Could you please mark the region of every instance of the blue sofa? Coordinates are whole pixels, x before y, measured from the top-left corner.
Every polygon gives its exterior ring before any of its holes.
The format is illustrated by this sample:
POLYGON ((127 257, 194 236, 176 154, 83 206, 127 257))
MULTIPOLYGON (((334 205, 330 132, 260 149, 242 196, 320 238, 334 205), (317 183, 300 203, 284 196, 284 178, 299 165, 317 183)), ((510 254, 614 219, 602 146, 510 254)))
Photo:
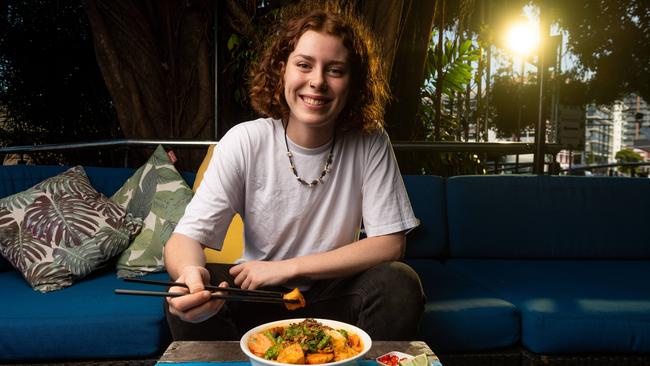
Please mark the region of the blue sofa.
POLYGON ((444 179, 430 176, 405 176, 405 182, 414 208, 423 225, 407 239, 407 262, 419 273, 428 299, 421 327, 421 337, 438 353, 449 356, 476 353, 508 356, 512 364, 637 364, 650 364, 650 236, 647 228, 650 221, 650 179, 636 178, 533 176, 461 176, 444 179))
MULTIPOLYGON (((170 336, 162 308, 162 299, 157 297, 117 296, 112 292, 117 288, 143 288, 118 279, 114 268, 105 268, 65 289, 46 293, 35 292, 24 279, 0 256, 0 287, 3 292, 0 303, 0 364, 9 363, 89 361, 105 361, 110 365, 129 364, 153 364, 170 342, 170 336)), ((57 166, 19 166, 0 166, 0 198, 25 190, 47 178, 64 171, 69 167, 57 166)), ((135 170, 127 168, 106 168, 88 167, 84 168, 94 188, 108 196, 116 192, 135 170)), ((145 276, 150 279, 168 280, 166 272, 145 276)), ((191 187, 195 173, 183 173, 184 178, 191 187)))
MULTIPOLYGON (((445 366, 460 364, 540 365, 551 364, 610 364, 623 359, 641 364, 650 364, 650 260, 650 242, 646 223, 650 221, 650 180, 639 178, 560 177, 554 176, 464 176, 448 178, 429 176, 405 176, 404 180, 415 211, 423 224, 408 235, 406 261, 419 273, 428 299, 419 334, 441 358, 445 366)), ((125 286, 110 268, 95 274, 66 289, 44 294, 33 291, 15 270, 4 268, 0 259, 0 286, 4 293, 0 302, 0 363, 15 363, 80 360, 128 360, 151 364, 162 352, 170 341, 159 298, 113 295, 113 289, 125 286)), ((40 181, 63 171, 65 167, 2 166, 0 170, 0 198, 25 189, 40 181)), ((86 171, 94 187, 109 196, 133 173, 132 169, 88 167, 86 171)), ((185 177, 191 186, 195 175, 188 172, 185 177)), ((154 274, 151 278, 166 278, 166 274, 154 274)))

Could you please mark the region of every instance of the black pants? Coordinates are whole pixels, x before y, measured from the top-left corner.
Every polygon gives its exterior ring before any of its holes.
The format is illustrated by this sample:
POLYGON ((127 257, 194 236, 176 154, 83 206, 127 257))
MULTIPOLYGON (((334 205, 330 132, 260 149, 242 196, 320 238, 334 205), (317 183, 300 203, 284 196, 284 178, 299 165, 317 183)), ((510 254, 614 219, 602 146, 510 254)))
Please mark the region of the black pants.
MULTIPOLYGON (((310 317, 336 320, 356 325, 367 332, 374 340, 410 340, 415 339, 424 307, 424 296, 419 277, 412 268, 400 261, 380 264, 353 276, 337 279, 318 281, 307 291, 303 292, 307 306, 291 312, 280 304, 233 302, 227 302, 217 315, 201 323, 188 323, 169 313, 165 302, 165 313, 174 340, 239 340, 244 333, 255 326, 275 320, 310 317)), ((233 284, 233 277, 227 272, 233 265, 217 264, 208 264, 207 267, 211 274, 211 282, 215 285, 223 281, 233 284)), ((287 291, 283 288, 270 288, 271 290, 287 291)))

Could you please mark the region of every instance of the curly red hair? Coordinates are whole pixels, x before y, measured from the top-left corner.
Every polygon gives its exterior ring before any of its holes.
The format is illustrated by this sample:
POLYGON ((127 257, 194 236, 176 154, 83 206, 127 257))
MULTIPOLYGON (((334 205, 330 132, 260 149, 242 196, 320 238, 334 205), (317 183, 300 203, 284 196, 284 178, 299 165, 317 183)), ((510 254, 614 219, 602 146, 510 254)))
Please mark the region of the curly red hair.
POLYGON ((287 120, 289 115, 289 108, 284 97, 284 83, 281 71, 302 35, 309 30, 325 33, 339 37, 348 51, 351 75, 348 100, 337 120, 337 128, 343 131, 360 130, 368 132, 383 128, 384 107, 389 95, 387 82, 384 77, 383 70, 377 51, 376 44, 371 35, 359 21, 346 15, 317 10, 306 14, 295 16, 284 22, 270 40, 257 64, 252 68, 250 88, 251 105, 258 113, 273 118, 287 120))

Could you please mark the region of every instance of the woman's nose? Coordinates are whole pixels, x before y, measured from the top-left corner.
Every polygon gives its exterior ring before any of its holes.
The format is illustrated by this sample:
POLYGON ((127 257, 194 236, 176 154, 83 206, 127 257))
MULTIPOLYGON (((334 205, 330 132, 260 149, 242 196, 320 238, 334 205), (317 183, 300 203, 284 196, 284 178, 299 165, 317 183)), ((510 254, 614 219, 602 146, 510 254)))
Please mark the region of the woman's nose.
POLYGON ((320 72, 315 72, 309 82, 309 86, 312 88, 319 90, 326 90, 327 88, 327 84, 326 80, 320 72))

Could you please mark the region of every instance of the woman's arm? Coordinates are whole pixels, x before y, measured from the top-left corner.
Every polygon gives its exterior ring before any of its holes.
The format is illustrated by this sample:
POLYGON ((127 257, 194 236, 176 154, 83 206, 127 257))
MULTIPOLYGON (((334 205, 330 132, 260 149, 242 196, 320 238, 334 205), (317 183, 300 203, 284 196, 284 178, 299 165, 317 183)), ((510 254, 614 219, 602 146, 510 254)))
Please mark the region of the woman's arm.
POLYGON ((199 242, 185 235, 177 233, 173 233, 164 248, 164 256, 165 266, 172 279, 177 279, 181 274, 184 268, 188 266, 199 267, 205 267, 205 258, 202 246, 199 242))
MULTIPOLYGON (((189 295, 167 299, 170 313, 175 315, 188 322, 201 322, 216 314, 224 304, 223 300, 211 299, 210 292, 203 287, 210 282, 210 273, 205 267, 205 257, 202 245, 197 241, 183 234, 173 233, 164 248, 164 257, 166 268, 172 279, 178 282, 185 283, 188 287, 170 287, 169 292, 185 292, 189 295)), ((227 287, 227 282, 221 282, 220 287, 227 287)))
POLYGON ((233 267, 230 272, 235 278, 235 283, 245 289, 253 289, 265 286, 280 285, 294 278, 305 278, 316 280, 348 276, 362 271, 383 262, 398 260, 402 257, 405 246, 405 236, 403 232, 362 239, 331 251, 279 261, 249 261, 233 267))

